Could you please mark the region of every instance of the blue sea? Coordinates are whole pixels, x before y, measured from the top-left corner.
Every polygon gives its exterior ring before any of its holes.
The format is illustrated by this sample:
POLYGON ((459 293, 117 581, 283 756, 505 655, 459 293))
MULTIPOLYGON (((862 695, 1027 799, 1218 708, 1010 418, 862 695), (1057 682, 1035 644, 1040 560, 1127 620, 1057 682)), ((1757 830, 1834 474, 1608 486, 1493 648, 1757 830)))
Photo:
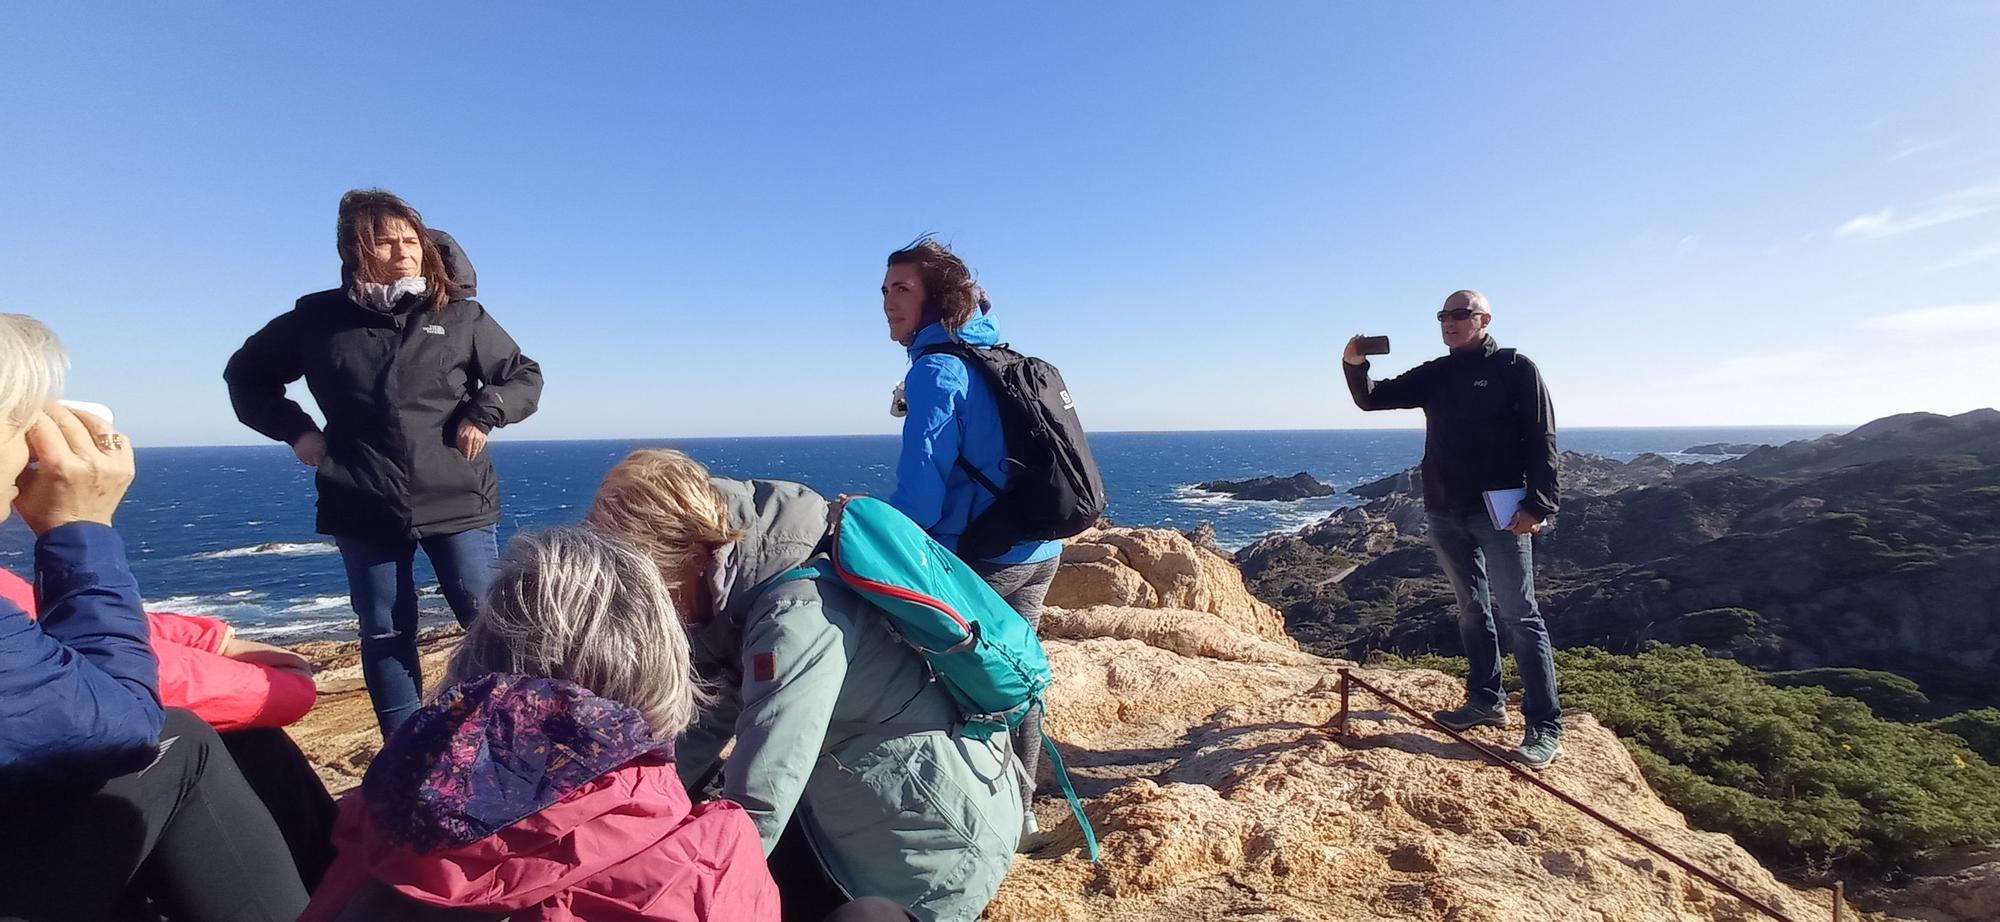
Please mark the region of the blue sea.
MULTIPOLYGON (((235 624, 244 636, 283 641, 352 637, 354 624, 338 554, 330 539, 313 532, 314 492, 310 470, 298 464, 284 445, 139 449, 139 476, 116 520, 151 610, 217 615, 235 624)), ((1349 495, 1290 503, 1243 501, 1191 489, 1196 482, 1306 472, 1343 490, 1409 467, 1422 456, 1421 431, 1337 430, 1327 431, 1100 433, 1090 439, 1110 493, 1109 516, 1120 524, 1191 528, 1212 522, 1221 545, 1232 550, 1273 531, 1297 529, 1359 500, 1349 495)), ((667 446, 682 449, 725 477, 798 480, 824 493, 887 493, 893 488, 896 436, 852 436, 609 441, 501 441, 490 446, 503 488, 502 541, 516 529, 574 522, 581 517, 606 469, 634 448, 667 446)), ((1678 455, 1683 448, 1711 442, 1779 443, 1826 434, 1818 428, 1566 429, 1562 448, 1623 460, 1650 451, 1686 460, 1716 460, 1678 455)), ((13 517, 0 530, 0 565, 26 576, 31 563, 32 537, 13 517)), ((420 553, 418 571, 426 623, 447 624, 450 618, 420 553)))

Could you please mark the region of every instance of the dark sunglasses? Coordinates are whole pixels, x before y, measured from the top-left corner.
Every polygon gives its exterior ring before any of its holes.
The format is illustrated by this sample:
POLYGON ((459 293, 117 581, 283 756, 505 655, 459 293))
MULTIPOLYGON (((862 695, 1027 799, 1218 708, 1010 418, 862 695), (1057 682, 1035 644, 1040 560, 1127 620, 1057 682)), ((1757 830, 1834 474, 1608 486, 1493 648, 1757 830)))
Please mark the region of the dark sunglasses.
POLYGON ((1442 310, 1437 312, 1436 317, 1439 322, 1453 321, 1460 322, 1467 320, 1479 312, 1466 308, 1442 310))

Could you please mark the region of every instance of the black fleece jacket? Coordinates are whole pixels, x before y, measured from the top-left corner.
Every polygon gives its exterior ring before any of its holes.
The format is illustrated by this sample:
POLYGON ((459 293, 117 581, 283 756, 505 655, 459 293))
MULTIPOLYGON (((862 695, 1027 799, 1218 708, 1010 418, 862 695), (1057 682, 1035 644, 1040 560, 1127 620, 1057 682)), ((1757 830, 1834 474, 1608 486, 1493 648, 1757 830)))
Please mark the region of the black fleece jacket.
POLYGON ((1443 512, 1483 511, 1485 491, 1526 487, 1528 494, 1521 507, 1543 519, 1558 512, 1557 433, 1551 399, 1535 364, 1512 349, 1500 349, 1489 336, 1481 344, 1434 359, 1393 378, 1375 382, 1368 378, 1369 363, 1342 366, 1355 404, 1363 410, 1422 408, 1427 420, 1422 470, 1426 509, 1443 512))

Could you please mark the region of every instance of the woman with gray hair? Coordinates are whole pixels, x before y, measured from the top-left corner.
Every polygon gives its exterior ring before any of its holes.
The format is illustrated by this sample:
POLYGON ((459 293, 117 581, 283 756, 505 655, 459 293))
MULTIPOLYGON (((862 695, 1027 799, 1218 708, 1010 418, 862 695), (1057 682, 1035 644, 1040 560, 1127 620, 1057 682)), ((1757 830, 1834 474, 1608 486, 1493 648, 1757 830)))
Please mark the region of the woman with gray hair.
POLYGON ((718 704, 705 710, 680 744, 683 780, 722 776, 721 794, 744 805, 755 821, 791 920, 815 920, 852 897, 882 897, 906 908, 924 922, 974 919, 982 912, 1011 865, 1023 806, 1006 737, 978 740, 955 733, 961 712, 918 652, 896 635, 885 615, 833 578, 785 579, 814 558, 829 530, 829 503, 802 484, 712 477, 704 467, 679 451, 645 450, 630 454, 606 475, 586 520, 642 547, 675 596, 700 675, 717 683, 718 704))
POLYGON ((448 666, 442 691, 396 732, 369 768, 358 792, 344 799, 336 839, 340 854, 301 920, 419 919, 447 910, 529 919, 777 921, 778 896, 759 847, 757 828, 740 806, 724 800, 693 806, 676 773, 674 741, 709 697, 697 680, 672 601, 652 561, 623 542, 582 526, 516 535, 476 620, 448 666))
POLYGON ((0 313, 0 500, 0 520, 15 511, 35 535, 34 564, 41 605, 38 621, 10 602, 0 601, 0 854, 0 918, 30 921, 106 919, 132 899, 151 898, 172 917, 208 920, 292 920, 306 901, 305 891, 278 829, 211 728, 185 710, 162 709, 147 624, 113 516, 134 476, 133 447, 102 418, 57 404, 67 359, 51 330, 30 316, 0 313))

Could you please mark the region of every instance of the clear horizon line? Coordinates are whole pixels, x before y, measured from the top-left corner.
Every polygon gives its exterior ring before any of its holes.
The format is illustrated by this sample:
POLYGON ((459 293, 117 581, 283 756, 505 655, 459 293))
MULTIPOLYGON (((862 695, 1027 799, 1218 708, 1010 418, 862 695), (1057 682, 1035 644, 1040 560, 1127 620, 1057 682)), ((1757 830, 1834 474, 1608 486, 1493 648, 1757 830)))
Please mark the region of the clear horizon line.
MULTIPOLYGON (((899 438, 899 433, 810 433, 800 434, 678 436, 601 436, 566 438, 510 438, 496 435, 492 442, 511 444, 586 442, 677 441, 826 438, 899 438)), ((1091 435, 1156 434, 1230 434, 1355 432, 1360 433, 1423 433, 1424 427, 1367 427, 1360 428, 1172 429, 1119 429, 1094 431, 1091 435)), ((1707 425, 1693 424, 1673 425, 1573 426, 1560 428, 1558 432, 1580 432, 1616 430, 1729 430, 1818 429, 1842 432, 1854 429, 1863 423, 1815 424, 1775 423, 1769 424, 1707 425)), ((264 441, 253 443, 174 443, 137 446, 141 448, 228 448, 279 447, 283 443, 264 441)))

